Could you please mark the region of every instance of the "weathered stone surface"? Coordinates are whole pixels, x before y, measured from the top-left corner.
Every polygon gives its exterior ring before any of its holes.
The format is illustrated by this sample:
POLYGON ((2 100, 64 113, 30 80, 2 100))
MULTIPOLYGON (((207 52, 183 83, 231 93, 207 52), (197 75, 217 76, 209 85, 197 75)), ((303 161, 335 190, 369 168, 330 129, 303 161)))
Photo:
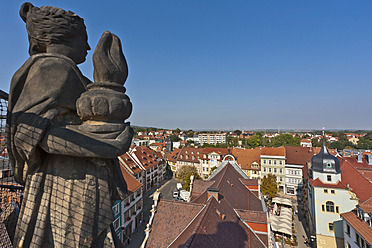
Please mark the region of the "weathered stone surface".
POLYGON ((8 152, 17 181, 26 187, 13 244, 17 247, 111 247, 119 244, 116 236, 109 227, 113 220, 112 202, 126 197, 126 184, 120 172, 117 156, 126 152, 130 145, 133 134, 129 124, 123 122, 132 112, 132 106, 123 86, 127 76, 128 70, 119 39, 108 31, 104 33, 95 51, 94 77, 99 83, 92 83, 82 75, 76 64, 84 62, 89 48, 83 19, 72 12, 49 6, 38 8, 29 3, 23 3, 20 12, 21 18, 25 21, 29 37, 29 52, 31 56, 13 76, 9 94, 8 114, 6 131, 8 152))

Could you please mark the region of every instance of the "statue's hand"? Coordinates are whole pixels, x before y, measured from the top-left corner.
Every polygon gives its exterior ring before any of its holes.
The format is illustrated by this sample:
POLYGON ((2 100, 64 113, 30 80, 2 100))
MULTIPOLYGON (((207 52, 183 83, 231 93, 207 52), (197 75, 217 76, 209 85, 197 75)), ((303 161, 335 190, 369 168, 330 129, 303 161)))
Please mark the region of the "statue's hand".
POLYGON ((124 85, 128 75, 128 69, 127 65, 122 49, 120 40, 117 36, 113 34, 108 31, 105 31, 102 36, 98 43, 93 55, 94 75, 94 81, 97 82, 112 83, 116 83, 124 85))

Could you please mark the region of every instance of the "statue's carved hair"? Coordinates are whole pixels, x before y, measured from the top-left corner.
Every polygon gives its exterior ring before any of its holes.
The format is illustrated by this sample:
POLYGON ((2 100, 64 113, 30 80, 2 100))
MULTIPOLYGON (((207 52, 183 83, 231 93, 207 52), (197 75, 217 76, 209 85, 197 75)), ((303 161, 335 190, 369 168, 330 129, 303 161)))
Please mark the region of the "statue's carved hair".
POLYGON ((31 55, 38 53, 46 52, 46 46, 50 44, 58 44, 66 42, 69 42, 69 39, 84 29, 85 30, 84 20, 71 11, 66 11, 62 9, 51 6, 35 7, 30 3, 26 2, 21 6, 20 13, 21 18, 26 24, 30 44, 29 53, 31 55))

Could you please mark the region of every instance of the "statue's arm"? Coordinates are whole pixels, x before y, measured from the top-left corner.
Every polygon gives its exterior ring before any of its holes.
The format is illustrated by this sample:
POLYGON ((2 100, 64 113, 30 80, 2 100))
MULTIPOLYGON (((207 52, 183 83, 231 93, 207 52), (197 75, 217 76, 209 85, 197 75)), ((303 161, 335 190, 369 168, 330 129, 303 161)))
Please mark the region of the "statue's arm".
POLYGON ((84 132, 75 127, 54 127, 48 129, 40 143, 41 148, 48 153, 53 154, 65 155, 83 157, 109 158, 113 158, 121 155, 129 149, 133 135, 133 130, 128 124, 122 132, 114 139, 104 139, 97 137, 93 134, 84 132))

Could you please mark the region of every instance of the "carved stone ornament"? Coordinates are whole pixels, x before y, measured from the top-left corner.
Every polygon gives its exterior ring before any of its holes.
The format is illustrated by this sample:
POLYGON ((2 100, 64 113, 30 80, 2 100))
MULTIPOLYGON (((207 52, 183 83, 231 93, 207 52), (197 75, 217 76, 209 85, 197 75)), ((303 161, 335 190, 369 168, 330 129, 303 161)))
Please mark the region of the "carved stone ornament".
POLYGON ((125 153, 130 146, 133 134, 130 124, 124 122, 132 113, 132 105, 123 85, 128 75, 128 69, 119 38, 106 30, 102 36, 93 54, 94 76, 94 84, 81 74, 77 64, 83 63, 90 47, 87 42, 87 36, 84 20, 72 12, 50 6, 36 7, 29 3, 23 3, 19 14, 26 25, 28 36, 30 57, 13 76, 10 86, 6 132, 7 147, 16 180, 25 186, 24 195, 13 242, 14 247, 120 247, 121 244, 112 228, 113 216, 112 205, 117 200, 123 200, 127 195, 127 187, 122 175, 117 157, 125 153))

